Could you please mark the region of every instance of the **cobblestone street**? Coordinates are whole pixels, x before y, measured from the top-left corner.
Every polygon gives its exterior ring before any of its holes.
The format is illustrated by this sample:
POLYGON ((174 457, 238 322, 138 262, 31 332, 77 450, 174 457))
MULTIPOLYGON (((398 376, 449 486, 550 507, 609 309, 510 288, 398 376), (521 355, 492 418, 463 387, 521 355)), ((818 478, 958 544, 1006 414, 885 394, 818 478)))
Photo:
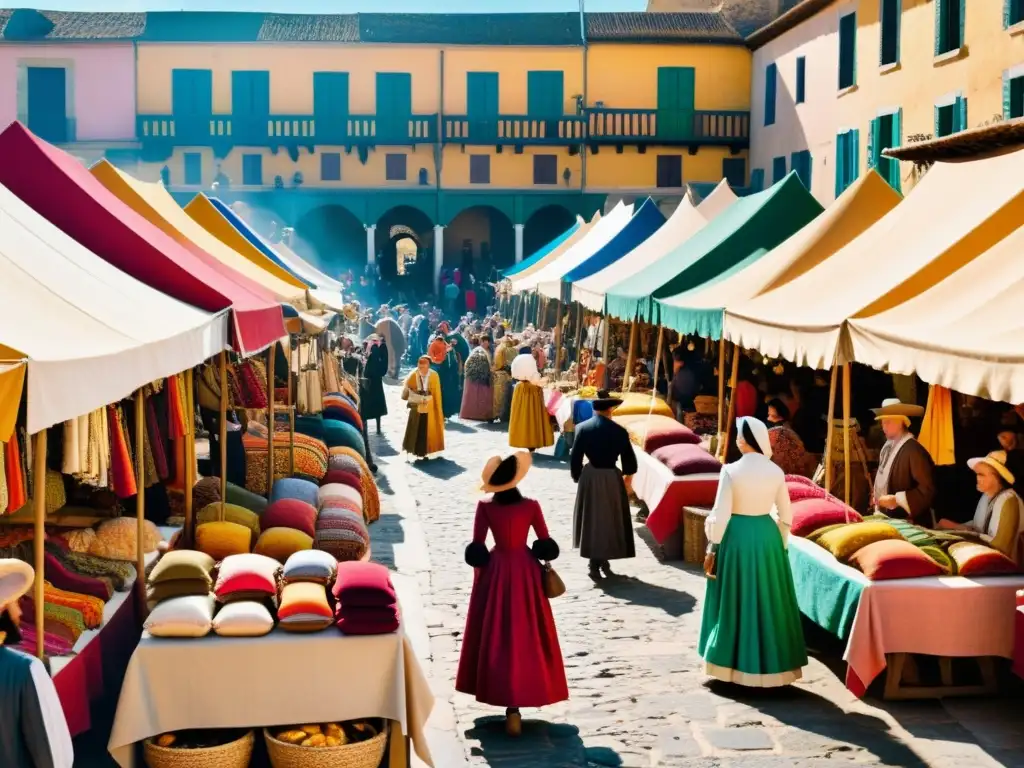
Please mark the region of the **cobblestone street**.
POLYGON ((472 766, 527 766, 539 768, 570 766, 677 766, 689 768, 864 765, 988 767, 1024 765, 1023 719, 1018 701, 966 701, 947 705, 931 702, 892 705, 854 699, 837 675, 839 655, 830 654, 832 669, 814 658, 800 683, 788 690, 761 693, 707 684, 696 649, 704 587, 703 574, 674 563, 659 563, 640 539, 637 559, 616 563, 621 577, 596 587, 587 576, 585 562, 569 549, 574 490, 566 465, 540 451, 521 490, 541 502, 553 536, 563 549, 556 566, 569 591, 553 603, 569 680, 570 701, 542 710, 524 711, 524 737, 514 741, 504 736, 501 713, 454 692, 453 685, 473 575, 462 556, 471 535, 480 469, 488 456, 508 451, 506 431, 498 425, 452 422, 446 430, 447 449, 443 458, 411 465, 399 454, 406 413, 397 387, 388 387, 390 415, 383 420, 383 435, 370 435, 380 468, 384 516, 373 529, 374 557, 394 568, 408 585, 402 598, 411 637, 426 665, 438 701, 429 727, 431 748, 437 768, 472 766))

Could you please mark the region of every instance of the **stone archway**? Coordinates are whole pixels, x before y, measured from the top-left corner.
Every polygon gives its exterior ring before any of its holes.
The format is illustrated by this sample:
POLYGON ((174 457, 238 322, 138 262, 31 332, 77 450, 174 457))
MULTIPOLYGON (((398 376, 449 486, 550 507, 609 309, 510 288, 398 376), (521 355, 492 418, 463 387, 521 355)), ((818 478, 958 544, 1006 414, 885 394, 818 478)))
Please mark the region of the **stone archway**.
POLYGON ((493 269, 501 269, 511 266, 515 260, 515 235, 512 222, 506 214, 493 206, 479 205, 463 209, 451 220, 444 233, 444 268, 450 270, 458 268, 464 272, 471 271, 480 279, 488 280, 493 269))
POLYGON ((421 209, 408 205, 399 205, 386 210, 377 221, 375 233, 378 265, 382 282, 390 286, 389 294, 397 298, 402 293, 408 298, 428 295, 431 291, 433 283, 432 253, 433 233, 433 222, 421 209), (399 266, 399 252, 402 248, 402 267, 399 266))
POLYGON ((363 223, 345 207, 335 204, 327 204, 310 210, 295 222, 292 247, 300 255, 329 276, 336 278, 350 269, 357 276, 363 273, 366 263, 366 235, 363 223))
POLYGON ((552 203, 535 211, 527 220, 525 224, 523 238, 523 249, 524 257, 528 257, 562 234, 576 222, 576 216, 564 206, 552 203))

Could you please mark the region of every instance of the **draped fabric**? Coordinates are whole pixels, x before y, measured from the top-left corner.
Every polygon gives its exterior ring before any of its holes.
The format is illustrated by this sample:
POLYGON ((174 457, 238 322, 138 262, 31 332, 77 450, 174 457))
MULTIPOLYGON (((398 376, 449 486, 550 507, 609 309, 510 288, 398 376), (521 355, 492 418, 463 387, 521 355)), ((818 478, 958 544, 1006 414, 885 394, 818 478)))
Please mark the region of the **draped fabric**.
POLYGON ((27 501, 27 496, 24 477, 22 470, 20 451, 15 431, 8 442, 4 444, 5 456, 4 466, 8 496, 8 511, 13 512, 19 510, 27 501))
POLYGON ((136 495, 138 490, 131 453, 124 427, 123 415, 119 411, 119 406, 109 405, 107 409, 111 449, 111 464, 110 469, 112 486, 116 495, 121 498, 126 498, 136 495))
POLYGON ((929 390, 927 405, 918 441, 928 452, 937 466, 952 465, 956 464, 954 440, 952 396, 950 390, 938 385, 932 385, 929 390))

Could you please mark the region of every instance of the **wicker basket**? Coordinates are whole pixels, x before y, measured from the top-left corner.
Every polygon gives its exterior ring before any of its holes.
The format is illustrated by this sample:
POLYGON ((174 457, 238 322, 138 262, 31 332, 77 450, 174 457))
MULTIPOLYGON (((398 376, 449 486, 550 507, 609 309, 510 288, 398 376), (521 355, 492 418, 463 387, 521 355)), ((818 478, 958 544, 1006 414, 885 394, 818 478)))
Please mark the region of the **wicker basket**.
POLYGON ((334 747, 306 747, 285 743, 274 738, 268 730, 264 728, 264 736, 272 768, 379 768, 386 749, 388 736, 387 723, 374 721, 380 728, 380 732, 374 737, 366 741, 346 744, 334 747))
POLYGON ((706 508, 685 506, 683 510, 683 556, 684 562, 694 564, 703 563, 708 543, 705 531, 705 523, 710 510, 706 508))
POLYGON ((718 411, 718 397, 714 396, 703 395, 694 397, 694 404, 696 412, 703 415, 717 415, 718 411))
POLYGON ((157 746, 151 738, 144 741, 144 758, 148 768, 248 768, 251 760, 255 738, 254 731, 250 730, 237 740, 223 745, 208 748, 190 749, 157 746))

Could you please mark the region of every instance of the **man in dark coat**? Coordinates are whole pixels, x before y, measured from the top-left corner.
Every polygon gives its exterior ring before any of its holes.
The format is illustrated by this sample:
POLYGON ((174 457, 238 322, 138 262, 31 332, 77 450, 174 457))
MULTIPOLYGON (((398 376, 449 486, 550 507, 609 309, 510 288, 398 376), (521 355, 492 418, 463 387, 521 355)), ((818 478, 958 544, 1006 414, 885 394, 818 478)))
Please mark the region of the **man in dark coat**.
POLYGON ((903 404, 897 399, 886 399, 881 408, 873 409, 887 440, 880 453, 878 469, 873 488, 873 505, 881 512, 892 517, 905 517, 916 523, 934 527, 932 509, 935 493, 934 462, 926 450, 910 432, 910 419, 922 416, 925 410, 920 406, 903 404))

